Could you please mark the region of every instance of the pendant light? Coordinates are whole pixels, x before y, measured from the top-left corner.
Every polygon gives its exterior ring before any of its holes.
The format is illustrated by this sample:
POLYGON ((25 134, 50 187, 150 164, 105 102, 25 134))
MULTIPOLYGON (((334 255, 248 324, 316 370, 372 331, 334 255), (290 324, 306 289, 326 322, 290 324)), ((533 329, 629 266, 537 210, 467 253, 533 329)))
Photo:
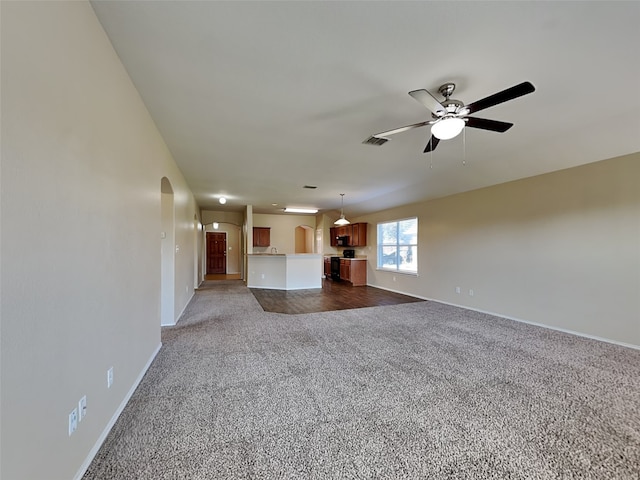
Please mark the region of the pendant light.
POLYGON ((350 223, 345 217, 343 210, 344 197, 345 193, 341 193, 342 200, 341 201, 341 215, 339 219, 334 222, 335 225, 337 225, 341 226, 350 224, 350 223))

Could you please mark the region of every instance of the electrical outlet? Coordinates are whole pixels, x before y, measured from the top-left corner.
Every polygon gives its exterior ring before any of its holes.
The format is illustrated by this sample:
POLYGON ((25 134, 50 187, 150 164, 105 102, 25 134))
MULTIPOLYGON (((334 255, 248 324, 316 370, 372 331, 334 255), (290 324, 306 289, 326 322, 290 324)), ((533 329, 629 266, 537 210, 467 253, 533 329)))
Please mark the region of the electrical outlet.
POLYGON ((69 415, 68 430, 69 437, 70 436, 74 433, 77 428, 78 424, 78 411, 75 407, 69 415))
POLYGON ((474 296, 474 291, 475 290, 471 289, 469 291, 469 296, 474 296))
POLYGON ((87 407, 87 400, 86 395, 79 400, 78 405, 78 421, 81 422, 86 415, 87 407))
POLYGON ((456 294, 460 294, 461 292, 461 287, 457 286, 456 285, 455 290, 456 294))
POLYGON ((396 276, 393 276, 392 280, 395 282, 396 280, 396 276))
POLYGON ((109 388, 112 386, 114 379, 113 367, 110 367, 107 372, 107 387, 109 388))

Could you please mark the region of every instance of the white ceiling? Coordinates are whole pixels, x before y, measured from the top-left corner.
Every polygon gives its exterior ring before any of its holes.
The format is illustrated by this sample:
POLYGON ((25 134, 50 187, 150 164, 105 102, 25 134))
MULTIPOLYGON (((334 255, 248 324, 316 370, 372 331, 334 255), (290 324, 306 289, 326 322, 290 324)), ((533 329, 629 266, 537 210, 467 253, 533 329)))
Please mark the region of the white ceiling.
POLYGON ((379 2, 283 2, 93 1, 93 7, 202 209, 240 210, 250 203, 256 213, 275 213, 285 206, 316 207, 322 210, 339 209, 342 192, 347 217, 473 189, 640 151, 640 28, 640 2, 483 2, 379 2), (433 155, 422 153, 430 134, 428 126, 399 134, 380 148, 361 144, 371 134, 430 119, 430 112, 406 93, 423 87, 435 93, 441 84, 452 81, 458 85, 453 97, 467 104, 527 80, 534 84, 537 92, 479 112, 476 116, 515 123, 514 127, 504 134, 469 128, 454 140, 440 142, 433 155), (223 208, 216 199, 223 194, 230 200, 223 208), (316 185, 316 190, 303 189, 303 185, 316 185))

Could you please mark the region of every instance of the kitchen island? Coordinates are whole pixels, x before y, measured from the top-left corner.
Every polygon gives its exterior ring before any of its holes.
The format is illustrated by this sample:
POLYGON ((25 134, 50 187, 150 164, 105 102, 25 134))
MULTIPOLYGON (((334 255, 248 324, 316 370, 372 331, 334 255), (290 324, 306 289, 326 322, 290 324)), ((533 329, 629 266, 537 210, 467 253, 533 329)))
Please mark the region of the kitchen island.
POLYGON ((322 255, 318 254, 248 254, 248 270, 247 287, 254 288, 288 290, 322 288, 322 255))

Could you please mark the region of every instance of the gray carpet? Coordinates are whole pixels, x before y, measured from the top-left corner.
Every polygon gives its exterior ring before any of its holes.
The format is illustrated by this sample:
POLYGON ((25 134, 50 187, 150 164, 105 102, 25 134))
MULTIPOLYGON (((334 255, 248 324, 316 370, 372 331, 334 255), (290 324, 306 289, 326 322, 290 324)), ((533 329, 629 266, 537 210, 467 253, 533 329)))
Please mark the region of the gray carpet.
POLYGON ((242 281, 229 281, 197 292, 177 326, 163 329, 163 347, 91 465, 83 479, 514 479, 640 479, 640 352, 432 302, 427 302, 299 315, 265 313, 242 281))

